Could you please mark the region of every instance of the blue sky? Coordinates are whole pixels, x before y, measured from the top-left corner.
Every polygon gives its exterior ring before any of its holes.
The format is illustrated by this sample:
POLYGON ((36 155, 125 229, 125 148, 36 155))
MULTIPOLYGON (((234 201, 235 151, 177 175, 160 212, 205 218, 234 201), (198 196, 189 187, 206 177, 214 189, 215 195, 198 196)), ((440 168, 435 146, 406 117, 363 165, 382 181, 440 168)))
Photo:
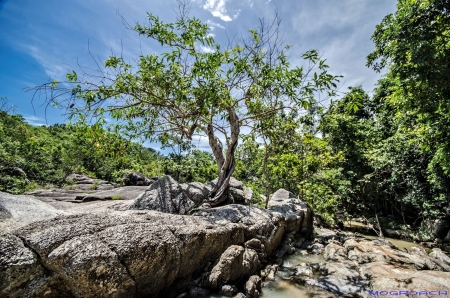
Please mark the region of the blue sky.
MULTIPOLYGON (((64 123, 66 118, 59 109, 49 108, 46 115, 42 100, 36 97, 33 106, 31 102, 33 94, 29 92, 23 92, 26 88, 56 79, 64 79, 66 73, 76 68, 77 61, 84 65, 92 65, 92 60, 87 51, 88 45, 91 52, 103 60, 113 53, 119 54, 122 50, 125 58, 131 59, 142 53, 158 53, 162 50, 155 44, 124 27, 118 12, 131 24, 146 21, 146 11, 159 16, 165 21, 175 21, 175 14, 171 7, 177 2, 173 0, 156 1, 152 0, 69 0, 0 0, 0 97, 6 97, 31 124, 43 124, 64 123)), ((365 58, 374 47, 370 39, 375 27, 386 14, 394 12, 396 1, 391 0, 194 0, 190 15, 199 18, 210 25, 212 32, 219 41, 225 40, 226 35, 245 34, 248 29, 257 27, 259 18, 271 16, 276 7, 281 13, 285 42, 294 46, 292 51, 291 60, 294 65, 300 62, 299 56, 308 49, 316 49, 327 59, 332 73, 344 76, 342 91, 348 86, 362 85, 368 91, 372 91, 379 75, 365 66, 365 58)))

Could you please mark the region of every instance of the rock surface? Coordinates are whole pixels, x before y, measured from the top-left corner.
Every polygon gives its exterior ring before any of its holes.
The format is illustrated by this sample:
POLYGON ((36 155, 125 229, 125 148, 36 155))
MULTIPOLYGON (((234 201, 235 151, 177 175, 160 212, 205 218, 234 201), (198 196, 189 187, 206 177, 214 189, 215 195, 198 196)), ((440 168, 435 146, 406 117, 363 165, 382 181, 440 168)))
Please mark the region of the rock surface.
POLYGON ((197 182, 191 182, 193 183, 181 184, 181 188, 184 194, 190 199, 197 205, 202 203, 208 196, 211 190, 211 188, 206 187, 203 183, 197 182))
POLYGON ((130 209, 141 210, 153 210, 165 213, 178 214, 188 214, 189 211, 195 207, 195 203, 190 198, 186 196, 180 184, 179 184, 170 176, 164 176, 156 181, 143 193, 137 197, 135 201, 130 207, 130 209))
POLYGON ((74 189, 87 190, 107 190, 112 189, 116 187, 116 184, 103 180, 99 179, 91 178, 85 175, 81 174, 70 174, 66 178, 65 177, 66 183, 70 184, 67 186, 73 186, 74 189))
POLYGON ((217 263, 211 271, 208 280, 210 287, 214 289, 218 289, 228 283, 236 281, 244 277, 247 277, 257 271, 261 265, 255 250, 236 245, 232 245, 223 253, 217 263))
POLYGON ((12 195, 4 192, 0 192, 0 232, 4 232, 9 231, 36 221, 53 218, 57 216, 66 214, 65 212, 58 210, 51 206, 33 198, 33 197, 22 195, 12 195))
MULTIPOLYGON (((200 210, 190 216, 171 214, 148 210, 106 211, 60 216, 49 220, 32 223, 19 229, 0 235, 1 266, 0 287, 0 296, 24 297, 33 295, 51 297, 174 297, 193 288, 189 283, 196 278, 207 277, 205 282, 199 282, 198 287, 205 288, 209 284, 218 289, 226 285, 222 278, 214 278, 219 276, 229 280, 243 280, 258 270, 264 257, 275 252, 288 229, 296 233, 313 228, 305 226, 308 221, 297 221, 298 227, 292 225, 291 212, 297 212, 299 217, 304 217, 295 210, 284 208, 274 212, 256 207, 239 205, 228 205, 222 207, 200 210), (222 260, 229 260, 229 264, 222 264, 222 260), (237 263, 237 267, 228 265, 237 263)), ((160 184, 160 190, 182 190, 167 180, 150 187, 160 184)))
POLYGON ((295 195, 288 191, 283 189, 279 189, 272 195, 270 200, 268 206, 273 212, 277 212, 281 214, 285 214, 287 222, 287 227, 286 227, 288 231, 295 230, 297 226, 301 226, 300 232, 305 235, 309 235, 312 233, 313 225, 312 227, 313 215, 311 209, 303 202, 296 198, 295 195))
POLYGON ((450 268, 447 263, 447 256, 436 250, 428 256, 422 249, 411 250, 411 254, 397 248, 387 240, 376 240, 372 241, 360 239, 350 238, 342 245, 336 241, 332 242, 326 247, 324 256, 326 261, 320 264, 319 269, 322 275, 317 279, 310 278, 306 280, 306 284, 316 286, 339 295, 358 296, 367 297, 370 290, 407 290, 405 291, 426 289, 441 290, 447 290, 450 283, 450 268))
POLYGON ((262 282, 260 277, 256 275, 252 275, 248 280, 245 285, 245 289, 246 297, 251 298, 255 298, 260 296, 261 292, 261 290, 262 282))
POLYGON ((75 199, 84 202, 96 201, 101 200, 134 200, 149 188, 146 186, 126 186, 124 187, 120 187, 109 190, 101 191, 96 192, 92 194, 77 195, 75 199))
MULTIPOLYGON (((202 202, 208 199, 208 195, 216 184, 218 180, 216 179, 212 181, 205 184, 198 182, 196 182, 181 184, 182 192, 197 205, 201 205, 202 202)), ((249 205, 251 201, 253 195, 253 191, 249 188, 244 186, 241 182, 231 176, 229 187, 230 197, 230 203, 234 203, 238 204, 249 205)))
POLYGON ((148 186, 152 184, 155 180, 148 178, 142 174, 140 173, 134 172, 130 172, 132 173, 127 173, 122 176, 123 184, 126 186, 148 186))

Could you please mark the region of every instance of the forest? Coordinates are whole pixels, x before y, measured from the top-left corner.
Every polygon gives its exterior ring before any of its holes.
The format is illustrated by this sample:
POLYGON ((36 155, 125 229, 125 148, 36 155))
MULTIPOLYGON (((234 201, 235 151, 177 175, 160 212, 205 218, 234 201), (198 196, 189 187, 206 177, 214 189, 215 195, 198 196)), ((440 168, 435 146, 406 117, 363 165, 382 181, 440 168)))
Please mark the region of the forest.
MULTIPOLYGON (((309 204, 317 216, 331 226, 349 217, 389 217, 404 225, 420 230, 428 220, 450 217, 450 6, 447 1, 412 1, 400 0, 395 13, 386 16, 371 35, 376 49, 367 56, 367 66, 384 73, 372 92, 356 85, 343 92, 335 92, 334 86, 339 78, 330 75, 324 61, 313 51, 305 54, 303 58, 317 66, 309 84, 301 85, 296 80, 305 71, 291 68, 283 51, 275 52, 279 59, 275 64, 258 51, 251 60, 245 54, 247 49, 262 49, 266 44, 264 31, 251 31, 252 39, 241 47, 222 51, 207 35, 207 26, 190 19, 180 20, 172 27, 151 16, 154 27, 146 28, 138 25, 134 28, 139 34, 156 39, 173 50, 162 57, 142 57, 136 73, 121 58, 111 57, 105 62, 105 67, 118 70, 112 85, 98 85, 82 90, 75 72, 67 75, 68 82, 75 85, 68 90, 73 96, 67 105, 73 107, 74 122, 47 126, 32 126, 8 107, 7 98, 2 99, 0 115, 0 191, 18 194, 38 188, 64 187, 64 178, 71 173, 80 173, 121 184, 124 173, 138 172, 148 177, 170 175, 179 182, 209 182, 223 173, 230 173, 254 191, 254 203, 264 207, 268 196, 280 187, 291 191, 309 204), (202 126, 202 119, 226 118, 232 128, 235 116, 242 117, 243 110, 256 128, 248 133, 231 134, 226 140, 228 146, 212 153, 201 151, 191 142, 193 132, 203 130, 207 136, 212 130, 212 124, 207 122, 202 126), (119 98, 119 94, 140 102, 124 101, 133 109, 125 110, 102 111, 124 121, 121 129, 106 127, 102 121, 91 125, 85 124, 81 115, 107 98, 119 98), (138 132, 149 125, 171 127, 159 135, 158 141, 173 152, 165 155, 131 140, 123 131, 138 132), (178 99, 169 105, 189 110, 194 106, 200 107, 194 118, 183 118, 178 114, 148 113, 143 104, 159 105, 164 92, 178 99), (250 80, 252 88, 241 90, 246 96, 234 101, 222 86, 238 79, 244 84, 250 80), (187 75, 177 62, 185 49, 195 62, 187 75), (147 82, 159 96, 144 98, 135 95, 143 85, 138 82, 147 82), (214 53, 199 53, 189 48, 199 40, 216 49, 214 53), (330 99, 326 105, 320 104, 314 96, 321 92, 329 93, 330 99), (191 85, 188 78, 206 83, 197 89, 191 85), (168 119, 172 115, 175 122, 157 123, 162 115, 168 119), (292 89, 301 89, 301 99, 293 98, 292 89), (195 71, 195 63, 201 63, 202 69, 209 69, 201 74, 195 71), (152 116, 136 115, 136 105, 152 116), (220 64, 236 66, 225 69, 221 78, 220 64), (292 107, 279 108, 280 104, 292 100, 292 107), (161 78, 171 78, 169 82, 153 78, 158 72, 161 78), (242 104, 246 108, 240 111, 232 110, 242 104), (128 120, 135 120, 131 131, 128 120), (184 32, 178 36, 174 26, 184 32), (217 95, 219 101, 213 101, 211 94, 217 95), (282 83, 285 88, 272 89, 282 83), (136 119, 143 125, 137 128, 136 119), (286 99, 272 101, 280 96, 286 99), (214 106, 209 110, 201 107, 214 106)), ((45 86, 61 92, 57 81, 45 86)), ((251 123, 243 117, 235 123, 251 123)), ((210 144, 215 137, 209 134, 210 144)))

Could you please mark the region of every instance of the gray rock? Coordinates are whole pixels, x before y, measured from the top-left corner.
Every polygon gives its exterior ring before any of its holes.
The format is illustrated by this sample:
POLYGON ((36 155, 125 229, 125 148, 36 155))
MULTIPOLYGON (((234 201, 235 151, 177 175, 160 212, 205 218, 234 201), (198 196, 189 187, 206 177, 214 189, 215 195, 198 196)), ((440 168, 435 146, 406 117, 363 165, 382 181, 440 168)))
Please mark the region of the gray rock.
POLYGON ((253 191, 252 189, 248 187, 244 187, 243 191, 244 193, 244 199, 246 204, 250 204, 252 201, 253 195, 253 191))
MULTIPOLYGON (((233 203, 247 205, 251 203, 251 199, 253 195, 253 191, 250 188, 244 187, 243 183, 233 177, 230 178, 229 186, 229 190, 233 203)), ((216 177, 216 179, 210 182, 205 185, 204 186, 208 193, 209 195, 209 193, 217 183, 218 179, 216 177)))
POLYGON ((448 291, 448 286, 450 283, 450 273, 430 270, 422 270, 418 271, 414 269, 397 263, 389 262, 375 262, 373 263, 364 264, 360 269, 361 275, 373 277, 370 280, 372 290, 389 289, 399 289, 409 291, 415 290, 414 291, 426 289, 429 290, 448 291))
MULTIPOLYGON (((398 249, 387 241, 379 240, 370 241, 359 239, 349 239, 341 246, 335 242, 330 243, 325 249, 326 262, 321 263, 319 269, 322 275, 319 279, 306 278, 305 283, 340 295, 351 296, 368 296, 368 290, 397 289, 407 290, 428 289, 445 290, 450 281, 450 272, 440 272, 435 270, 446 271, 448 267, 443 260, 430 258, 419 249, 415 249, 413 254, 398 249), (347 259, 345 256, 347 251, 347 259)), ((437 257, 441 256, 439 250, 435 250, 432 254, 437 257)))
POLYGON ((231 196, 232 196, 235 203, 247 204, 246 203, 246 199, 243 190, 231 187, 230 187, 229 191, 231 196))
POLYGON ((385 235, 385 236, 398 239, 409 239, 413 233, 411 230, 400 230, 388 229, 384 229, 383 231, 385 235))
POLYGON ((312 285, 337 294, 343 295, 356 294, 360 295, 368 289, 370 281, 360 276, 358 265, 350 261, 346 260, 338 263, 334 262, 321 263, 319 269, 323 276, 319 277, 317 280, 311 279, 306 279, 305 282, 308 285, 312 285))
POLYGON ((101 191, 96 192, 92 194, 82 195, 77 195, 76 200, 80 200, 83 202, 87 202, 101 200, 134 200, 149 188, 146 186, 126 186, 124 187, 120 187, 109 190, 101 191))
POLYGON ((264 279, 266 281, 273 281, 275 280, 275 276, 278 270, 279 270, 279 266, 277 265, 267 265, 265 269, 262 272, 261 270, 261 275, 264 279))
POLYGON ((220 289, 224 284, 235 281, 245 276, 248 276, 257 271, 260 265, 257 253, 252 249, 245 249, 241 246, 233 245, 228 248, 221 256, 217 263, 211 271, 208 280, 211 287, 215 289, 220 289))
POLYGON ((125 186, 147 186, 151 185, 154 181, 154 180, 148 178, 144 175, 140 173, 134 172, 130 172, 132 173, 126 173, 122 176, 123 182, 125 186))
POLYGON ((10 218, 12 217, 11 213, 6 209, 5 209, 1 203, 0 204, 0 222, 10 218))
MULTIPOLYGON (((59 201, 63 201, 74 202, 78 196, 84 196, 90 193, 95 192, 90 190, 89 191, 77 189, 44 189, 42 190, 37 190, 30 192, 26 192, 25 195, 29 195, 35 197, 44 202, 56 200, 59 201)), ((78 203, 80 202, 75 202, 78 203)))
POLYGON ((208 188, 203 184, 199 182, 191 182, 193 183, 183 184, 180 185, 182 190, 185 195, 197 205, 202 203, 203 201, 207 199, 210 192, 210 189, 208 188))
POLYGON ((450 231, 449 231, 446 236, 443 240, 445 243, 450 243, 450 231))
POLYGON ((109 182, 104 180, 91 178, 85 175, 81 174, 69 174, 65 179, 66 183, 70 184, 67 186, 73 186, 75 190, 76 189, 85 190, 107 190, 112 189, 116 187, 116 184, 112 183, 109 182))
POLYGON ((313 215, 311 209, 303 202, 295 197, 292 193, 288 191, 283 189, 279 189, 272 195, 270 200, 268 206, 272 211, 281 213, 286 217, 287 221, 286 229, 289 231, 299 232, 304 235, 309 235, 312 233, 313 221, 313 215), (296 229, 296 227, 300 227, 300 229, 296 229))
POLYGON ((314 228, 314 233, 317 235, 316 238, 322 238, 326 240, 329 240, 334 238, 338 238, 337 233, 333 231, 328 229, 322 228, 316 228, 315 230, 314 228))
POLYGON ((245 294, 241 293, 239 293, 237 294, 232 298, 247 298, 245 294))
POLYGON ((53 218, 67 213, 55 209, 55 208, 32 197, 23 195, 17 196, 2 192, 0 192, 0 232, 4 232, 19 228, 30 223, 37 221, 53 218))
POLYGON ((245 247, 248 247, 259 250, 260 248, 261 250, 261 244, 262 244, 260 240, 255 238, 254 238, 250 240, 245 243, 245 247))
POLYGON ((0 297, 71 297, 73 296, 59 276, 48 274, 48 270, 41 263, 38 256, 29 248, 26 245, 20 238, 10 234, 0 234, 0 250, 1 254, 0 261, 0 297))
POLYGON ((301 263, 300 265, 295 268, 296 269, 295 276, 304 277, 312 277, 313 275, 313 273, 312 268, 304 263, 301 263))
MULTIPOLYGON (((242 182, 238 180, 233 177, 231 177, 229 183, 229 187, 241 190, 244 190, 244 187, 242 182)), ((206 187, 210 188, 211 189, 217 184, 218 178, 217 178, 212 181, 208 183, 207 183, 206 187)))
POLYGON ((130 209, 143 210, 153 210, 165 213, 180 214, 187 214, 195 205, 183 192, 181 186, 170 176, 164 176, 153 183, 146 191, 136 198, 135 202, 130 207, 130 209))
POLYGON ((245 285, 245 290, 246 296, 250 298, 259 297, 261 293, 261 288, 262 282, 260 277, 256 275, 252 275, 248 280, 245 285))
POLYGON ((25 172, 21 168, 17 167, 2 168, 1 172, 7 173, 9 175, 19 177, 25 177, 27 176, 25 172))
POLYGON ((330 261, 328 260, 334 261, 338 261, 336 262, 347 260, 347 249, 344 247, 338 244, 334 243, 330 243, 330 244, 326 246, 324 252, 324 256, 325 260, 330 261))
POLYGON ((232 297, 238 293, 238 289, 233 285, 225 285, 221 287, 220 294, 228 297, 232 297))
POLYGON ((436 219, 433 223, 433 228, 431 232, 436 238, 440 238, 442 239, 446 237, 448 232, 450 231, 450 220, 446 219, 436 219))
POLYGON ((429 256, 435 259, 439 260, 449 266, 450 266, 450 258, 439 249, 437 248, 433 248, 431 254, 430 252, 429 256))
POLYGON ((424 248, 422 247, 411 247, 409 251, 410 255, 411 254, 422 256, 426 256, 428 255, 424 248))
POLYGON ((324 251, 324 245, 320 243, 313 243, 312 245, 308 246, 308 252, 312 254, 317 254, 315 255, 322 254, 324 251))

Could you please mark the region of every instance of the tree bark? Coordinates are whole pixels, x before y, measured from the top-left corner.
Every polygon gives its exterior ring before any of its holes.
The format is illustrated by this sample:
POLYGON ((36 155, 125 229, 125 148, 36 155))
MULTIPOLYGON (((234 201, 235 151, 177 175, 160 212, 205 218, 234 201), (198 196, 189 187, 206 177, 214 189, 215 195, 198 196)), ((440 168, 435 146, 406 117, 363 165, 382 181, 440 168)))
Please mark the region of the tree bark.
MULTIPOLYGON (((235 158, 234 154, 238 144, 238 139, 240 130, 239 119, 234 109, 230 108, 228 110, 231 134, 230 138, 227 142, 227 148, 225 158, 224 160, 222 151, 220 155, 215 153, 213 146, 212 146, 214 154, 216 158, 219 168, 219 175, 217 183, 212 190, 209 195, 208 202, 212 207, 217 206, 226 201, 229 197, 229 182, 235 168, 235 158), (223 158, 219 159, 218 160, 218 156, 223 158)), ((212 131, 208 127, 208 133, 210 145, 213 140, 213 143, 220 142, 217 137, 215 137, 212 131), (216 140, 212 139, 212 135, 216 140)))

